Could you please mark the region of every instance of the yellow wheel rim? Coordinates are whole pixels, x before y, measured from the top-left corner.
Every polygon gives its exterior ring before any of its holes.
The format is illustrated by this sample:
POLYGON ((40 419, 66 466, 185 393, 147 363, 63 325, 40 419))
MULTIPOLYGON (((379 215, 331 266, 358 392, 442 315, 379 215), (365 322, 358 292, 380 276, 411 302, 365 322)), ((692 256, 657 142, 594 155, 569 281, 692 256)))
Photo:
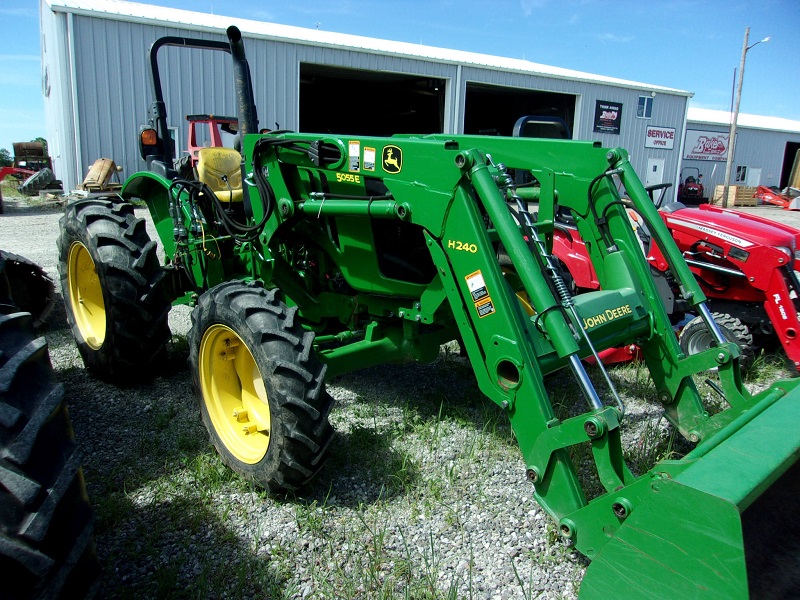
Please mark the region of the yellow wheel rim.
POLYGON ((227 450, 239 461, 249 464, 256 464, 265 456, 270 440, 270 412, 267 394, 260 371, 249 349, 239 336, 229 327, 219 324, 214 324, 206 330, 201 341, 198 360, 201 388, 204 403, 215 431, 227 450))
POLYGON ((81 242, 74 242, 69 249, 67 270, 68 278, 68 292, 77 327, 88 346, 94 350, 98 350, 104 343, 106 332, 106 313, 101 285, 94 262, 87 248, 81 242))

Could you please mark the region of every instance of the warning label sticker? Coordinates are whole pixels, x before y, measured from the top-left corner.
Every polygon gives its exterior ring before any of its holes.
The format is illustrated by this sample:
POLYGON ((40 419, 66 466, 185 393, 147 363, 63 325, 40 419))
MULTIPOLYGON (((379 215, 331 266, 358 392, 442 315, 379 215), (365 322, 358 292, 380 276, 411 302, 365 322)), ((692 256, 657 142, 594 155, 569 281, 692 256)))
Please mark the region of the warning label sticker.
POLYGON ((356 171, 360 170, 360 141, 351 141, 348 143, 349 149, 349 171, 356 171))
POLYGON ((482 273, 479 271, 478 271, 466 276, 466 281, 469 289, 472 296, 473 302, 477 302, 489 296, 482 273))
POLYGON ((470 293, 479 317, 482 318, 495 312, 495 308, 492 302, 481 271, 475 271, 465 277, 470 293))
POLYGON ((480 319, 491 314, 495 312, 495 309, 491 300, 491 298, 488 298, 483 301, 476 304, 476 308, 480 319))
POLYGON ((375 171, 376 153, 376 148, 366 147, 365 146, 363 156, 363 170, 375 171))

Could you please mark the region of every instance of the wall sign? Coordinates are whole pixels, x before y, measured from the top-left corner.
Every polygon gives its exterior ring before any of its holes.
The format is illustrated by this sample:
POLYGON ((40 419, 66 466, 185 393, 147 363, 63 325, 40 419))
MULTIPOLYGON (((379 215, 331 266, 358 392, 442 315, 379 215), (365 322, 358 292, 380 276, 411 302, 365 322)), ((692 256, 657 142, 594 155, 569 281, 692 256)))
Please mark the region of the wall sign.
POLYGON ((594 132, 615 134, 619 135, 622 113, 622 103, 618 103, 598 100, 597 99, 596 104, 594 124, 594 132))
POLYGON ((674 148, 675 134, 676 129, 662 127, 648 126, 646 132, 645 148, 658 148, 671 150, 674 148))
POLYGON ((719 132, 695 130, 687 130, 684 145, 683 159, 710 161, 726 161, 729 143, 729 132, 719 132))

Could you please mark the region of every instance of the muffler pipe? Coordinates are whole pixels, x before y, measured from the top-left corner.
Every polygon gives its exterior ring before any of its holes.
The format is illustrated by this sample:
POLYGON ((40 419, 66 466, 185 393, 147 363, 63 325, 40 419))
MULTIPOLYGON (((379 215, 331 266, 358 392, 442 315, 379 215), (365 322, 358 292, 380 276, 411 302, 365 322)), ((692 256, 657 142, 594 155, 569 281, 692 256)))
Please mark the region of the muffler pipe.
POLYGON ((251 133, 258 133, 258 120, 252 85, 251 75, 245 52, 240 30, 235 26, 229 26, 226 32, 230 45, 231 55, 233 59, 234 79, 240 134, 243 140, 244 136, 251 133))

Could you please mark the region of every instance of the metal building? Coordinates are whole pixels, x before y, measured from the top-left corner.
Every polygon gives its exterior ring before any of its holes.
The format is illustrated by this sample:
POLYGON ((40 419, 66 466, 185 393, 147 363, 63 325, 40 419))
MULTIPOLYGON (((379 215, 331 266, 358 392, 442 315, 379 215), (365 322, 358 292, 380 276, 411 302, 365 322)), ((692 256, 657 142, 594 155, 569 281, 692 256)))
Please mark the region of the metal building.
MULTIPOLYGON (((792 170, 800 149, 800 122, 781 118, 739 114, 737 121, 737 132, 730 181, 732 185, 787 187, 792 170)), ((703 184, 712 194, 715 186, 724 184, 731 116, 731 112, 696 108, 691 107, 688 114, 687 129, 682 152, 683 161, 682 170, 684 178, 693 173, 703 175, 703 184)))
MULTIPOLYGON (((99 157, 113 158, 128 175, 145 166, 138 154, 137 133, 148 121, 148 108, 152 100, 147 50, 154 40, 166 35, 223 40, 225 28, 233 23, 242 30, 253 77, 261 128, 385 136, 394 133, 477 133, 510 135, 517 117, 529 114, 562 118, 571 129, 573 139, 598 140, 605 146, 626 148, 637 171, 648 184, 677 180, 690 92, 493 56, 111 0, 40 0, 43 83, 49 147, 56 173, 69 190, 82 181, 87 168, 99 157)), ((226 53, 166 48, 159 53, 168 114, 179 157, 186 148, 186 114, 235 115, 231 69, 226 53)))

